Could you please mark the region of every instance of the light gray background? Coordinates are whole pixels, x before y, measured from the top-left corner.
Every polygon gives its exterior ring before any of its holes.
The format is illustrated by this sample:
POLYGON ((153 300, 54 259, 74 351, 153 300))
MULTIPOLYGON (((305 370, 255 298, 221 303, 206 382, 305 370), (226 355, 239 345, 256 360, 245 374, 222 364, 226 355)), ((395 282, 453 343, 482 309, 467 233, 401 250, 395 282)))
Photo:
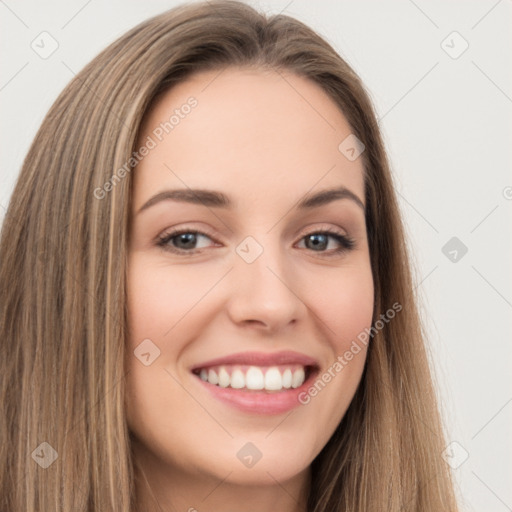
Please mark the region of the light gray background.
MULTIPOLYGON (((430 339, 451 442, 457 442, 446 453, 446 460, 454 466, 463 510, 493 512, 512 510, 512 450, 511 319, 512 299, 511 274, 511 237, 512 183, 510 150, 512 141, 512 0, 451 1, 401 0, 385 1, 283 0, 271 2, 253 0, 250 4, 272 13, 283 12, 301 19, 327 38, 363 79, 375 103, 393 168, 415 260, 417 282, 430 339), (460 252, 443 254, 442 247, 455 236, 469 249, 465 256, 460 252), (466 40, 470 47, 459 57, 466 40)), ((0 0, 1 31, 0 82, 1 136, 0 219, 3 218, 21 163, 36 131, 52 102, 73 76, 102 49, 140 21, 180 3, 174 0, 155 0, 145 3, 132 0, 63 0, 48 2, 0 0), (44 60, 31 47, 31 43, 42 45, 39 34, 46 30, 60 45, 53 54, 44 60)))

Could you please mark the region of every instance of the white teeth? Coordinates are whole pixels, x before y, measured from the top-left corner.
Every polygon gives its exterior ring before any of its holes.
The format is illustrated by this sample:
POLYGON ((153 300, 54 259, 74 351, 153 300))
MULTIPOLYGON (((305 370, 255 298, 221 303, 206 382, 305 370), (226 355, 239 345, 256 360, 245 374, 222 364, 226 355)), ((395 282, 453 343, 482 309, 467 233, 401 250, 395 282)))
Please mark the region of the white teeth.
POLYGON ((303 383, 305 379, 305 373, 303 368, 301 368, 294 371, 292 379, 292 388, 296 388, 303 384, 303 383))
POLYGON ((248 389, 259 390, 264 389, 264 378, 263 373, 259 367, 250 366, 246 374, 246 386, 248 389))
POLYGON ((219 371, 219 377, 218 375, 219 381, 219 385, 222 387, 228 387, 230 383, 230 377, 228 373, 224 367, 221 367, 219 371))
POLYGON ((292 373, 290 369, 286 369, 283 373, 282 378, 282 386, 287 389, 291 388, 292 382, 292 373))
POLYGON ((230 387, 236 389, 279 391, 283 389, 297 388, 303 384, 305 380, 305 369, 296 365, 291 365, 291 367, 286 368, 274 366, 266 368, 266 370, 256 366, 234 367, 228 367, 228 369, 224 366, 200 370, 199 376, 202 380, 224 388, 230 387))
POLYGON ((219 382, 218 377, 216 373, 213 369, 210 369, 208 372, 208 382, 212 384, 217 385, 219 382))
POLYGON ((245 387, 245 377, 242 371, 238 369, 236 369, 232 372, 231 379, 231 383, 230 383, 232 388, 240 389, 245 387))
POLYGON ((279 369, 275 367, 270 367, 265 374, 265 389, 270 390, 278 390, 282 389, 282 377, 279 369))

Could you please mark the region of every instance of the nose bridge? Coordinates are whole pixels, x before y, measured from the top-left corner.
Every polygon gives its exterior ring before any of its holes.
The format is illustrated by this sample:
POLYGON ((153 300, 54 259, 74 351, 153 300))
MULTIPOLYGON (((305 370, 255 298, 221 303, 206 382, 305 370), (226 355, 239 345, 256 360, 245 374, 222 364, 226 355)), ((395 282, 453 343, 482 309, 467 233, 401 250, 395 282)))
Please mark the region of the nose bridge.
POLYGON ((235 265, 238 271, 237 274, 241 280, 245 280, 245 275, 247 275, 247 280, 253 284, 261 283, 268 287, 274 287, 277 282, 281 283, 281 286, 285 286, 282 280, 286 280, 285 271, 285 260, 286 256, 283 251, 281 245, 277 239, 271 235, 267 234, 265 236, 261 235, 257 235, 258 239, 251 235, 247 236, 236 248, 236 252, 237 256, 235 265))
POLYGON ((232 300, 230 304, 230 310, 233 320, 237 321, 258 320, 270 326, 279 324, 284 325, 298 318, 305 306, 295 291, 291 278, 291 269, 286 260, 287 256, 277 238, 270 235, 257 235, 246 237, 236 248, 235 268, 232 277, 233 281, 232 300))

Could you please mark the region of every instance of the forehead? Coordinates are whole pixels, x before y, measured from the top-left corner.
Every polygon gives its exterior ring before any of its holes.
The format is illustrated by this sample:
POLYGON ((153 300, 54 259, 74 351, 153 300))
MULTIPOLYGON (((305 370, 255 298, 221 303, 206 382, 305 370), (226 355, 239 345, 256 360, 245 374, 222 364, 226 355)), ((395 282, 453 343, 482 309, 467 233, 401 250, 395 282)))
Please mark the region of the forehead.
POLYGON ((194 74, 159 97, 145 117, 137 147, 144 145, 150 137, 155 144, 153 149, 139 163, 134 173, 136 203, 140 204, 149 195, 167 188, 213 188, 226 190, 231 196, 250 197, 254 200, 276 199, 307 192, 316 188, 343 185, 357 193, 363 199, 364 180, 362 158, 350 162, 339 150, 339 145, 351 132, 351 127, 338 107, 316 83, 288 72, 269 70, 227 68, 194 74))

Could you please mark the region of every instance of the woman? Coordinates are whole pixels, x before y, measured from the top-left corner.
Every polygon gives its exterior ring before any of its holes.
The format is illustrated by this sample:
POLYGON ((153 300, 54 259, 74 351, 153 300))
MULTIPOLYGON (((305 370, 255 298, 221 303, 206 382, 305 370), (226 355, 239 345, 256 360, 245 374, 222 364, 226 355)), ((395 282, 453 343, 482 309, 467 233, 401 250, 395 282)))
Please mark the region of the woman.
POLYGON ((281 15, 268 18, 243 3, 225 0, 181 6, 142 23, 104 50, 65 89, 47 115, 26 158, 4 221, 0 248, 2 303, 2 404, 1 511, 173 510, 390 511, 456 511, 449 471, 441 456, 445 443, 416 306, 403 231, 387 160, 371 102, 356 74, 328 43, 299 21, 281 15))

